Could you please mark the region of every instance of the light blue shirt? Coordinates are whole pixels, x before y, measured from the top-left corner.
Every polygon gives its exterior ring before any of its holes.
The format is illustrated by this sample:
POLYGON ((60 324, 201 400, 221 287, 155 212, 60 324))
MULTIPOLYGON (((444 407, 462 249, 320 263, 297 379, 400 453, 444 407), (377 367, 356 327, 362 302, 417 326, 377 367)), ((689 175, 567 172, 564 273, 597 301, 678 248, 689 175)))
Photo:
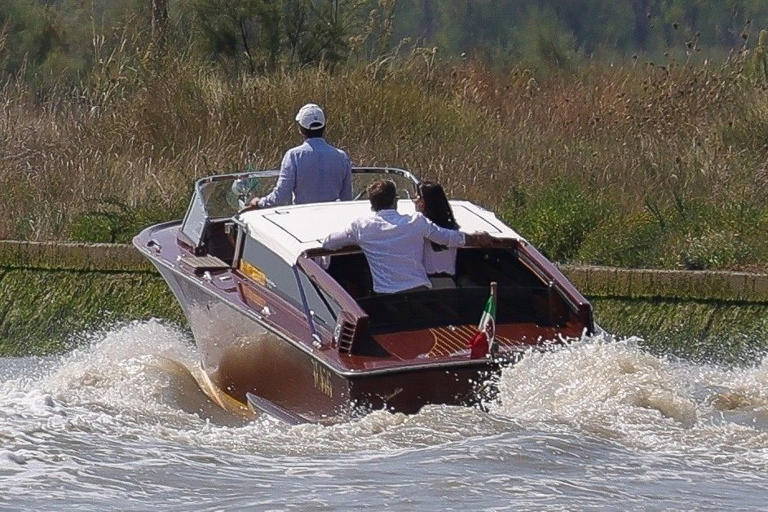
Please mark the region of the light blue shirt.
POLYGON ((293 203, 298 204, 352 199, 351 166, 348 155, 342 150, 336 148, 326 142, 323 138, 315 137, 304 140, 303 144, 287 151, 283 158, 277 183, 272 192, 259 200, 259 207, 263 208, 293 203))
POLYGON ((419 213, 411 215, 398 213, 394 208, 375 212, 371 216, 357 219, 345 230, 328 235, 323 242, 323 247, 334 250, 348 245, 357 245, 361 247, 368 261, 373 280, 374 291, 381 293, 393 293, 421 286, 431 287, 423 261, 425 239, 450 247, 457 247, 465 245, 465 236, 462 232, 439 227, 419 213))

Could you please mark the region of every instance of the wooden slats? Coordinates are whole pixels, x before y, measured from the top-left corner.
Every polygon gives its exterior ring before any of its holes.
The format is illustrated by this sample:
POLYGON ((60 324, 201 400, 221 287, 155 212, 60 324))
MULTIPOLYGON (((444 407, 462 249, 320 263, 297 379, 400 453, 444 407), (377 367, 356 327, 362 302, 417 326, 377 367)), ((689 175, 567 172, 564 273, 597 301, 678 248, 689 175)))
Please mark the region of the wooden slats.
MULTIPOLYGON (((433 337, 434 343, 431 349, 427 355, 429 357, 449 357, 461 353, 466 352, 470 341, 478 331, 476 326, 472 325, 463 325, 461 326, 455 326, 435 328, 430 328, 429 330, 433 337)), ((508 338, 496 335, 496 339, 501 346, 514 346, 517 344, 508 338)))
POLYGON ((217 257, 213 256, 183 256, 180 261, 197 271, 223 269, 230 268, 229 265, 217 257))

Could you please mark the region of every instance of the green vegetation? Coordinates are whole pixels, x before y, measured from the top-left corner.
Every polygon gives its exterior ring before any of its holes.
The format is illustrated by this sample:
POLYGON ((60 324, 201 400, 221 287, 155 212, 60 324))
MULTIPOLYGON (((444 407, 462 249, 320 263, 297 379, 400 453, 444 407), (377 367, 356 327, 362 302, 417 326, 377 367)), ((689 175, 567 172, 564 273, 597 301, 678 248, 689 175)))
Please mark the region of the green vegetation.
POLYGON ((768 265, 768 145, 767 35, 751 36, 768 22, 768 8, 761 2, 574 1, 362 0, 195 0, 188 2, 168 0, 8 0, 0 8, 0 238, 126 242, 144 225, 182 216, 194 178, 247 168, 276 168, 284 150, 299 140, 292 119, 297 107, 311 100, 324 105, 329 117, 328 138, 348 150, 357 165, 400 165, 444 184, 451 195, 489 206, 555 260, 638 267, 765 269, 768 265))
POLYGON ((13 297, 0 305, 0 357, 39 355, 63 352, 82 342, 82 335, 95 326, 107 326, 115 323, 158 317, 177 324, 184 323, 182 312, 161 277, 155 273, 139 272, 94 272, 10 269, 0 271, 0 293, 5 297, 13 297))
POLYGON ((115 64, 113 52, 127 41, 129 48, 147 56, 158 53, 203 59, 234 72, 263 72, 288 67, 318 65, 328 69, 349 61, 374 61, 384 59, 403 42, 453 56, 464 54, 503 65, 522 62, 526 67, 565 68, 576 66, 585 59, 617 60, 635 55, 661 56, 666 53, 678 58, 726 53, 743 45, 768 23, 768 5, 759 0, 558 0, 88 0, 4 0, 0 6, 0 69, 11 74, 19 73, 41 85, 83 81, 94 68, 115 64))
POLYGON ((641 345, 654 353, 683 358, 691 361, 723 365, 750 365, 761 359, 768 349, 768 304, 663 300, 665 299, 636 299, 596 298, 591 300, 603 328, 621 338, 631 336, 642 338, 641 345))

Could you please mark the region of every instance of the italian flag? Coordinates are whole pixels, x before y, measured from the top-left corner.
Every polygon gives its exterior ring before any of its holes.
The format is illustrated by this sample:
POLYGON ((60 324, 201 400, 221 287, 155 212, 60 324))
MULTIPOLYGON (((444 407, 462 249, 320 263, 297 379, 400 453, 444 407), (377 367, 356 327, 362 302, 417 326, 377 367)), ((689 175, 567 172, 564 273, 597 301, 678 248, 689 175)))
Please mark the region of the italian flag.
POLYGON ((497 305, 497 283, 492 281, 491 286, 490 295, 486 302, 477 328, 478 332, 470 342, 470 357, 474 359, 482 357, 489 357, 494 354, 496 350, 495 333, 495 321, 497 305))

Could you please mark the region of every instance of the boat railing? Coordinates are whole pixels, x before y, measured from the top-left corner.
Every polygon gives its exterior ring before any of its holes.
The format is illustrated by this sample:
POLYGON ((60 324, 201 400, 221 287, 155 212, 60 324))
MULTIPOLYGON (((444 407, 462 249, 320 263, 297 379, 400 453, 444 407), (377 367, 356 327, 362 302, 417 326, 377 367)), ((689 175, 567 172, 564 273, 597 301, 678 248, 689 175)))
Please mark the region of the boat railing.
POLYGON ((595 328, 592 307, 589 302, 570 282, 555 265, 550 262, 534 247, 529 244, 522 244, 519 253, 521 262, 525 265, 546 284, 552 291, 557 290, 559 294, 580 317, 587 327, 589 333, 593 333, 595 328))

